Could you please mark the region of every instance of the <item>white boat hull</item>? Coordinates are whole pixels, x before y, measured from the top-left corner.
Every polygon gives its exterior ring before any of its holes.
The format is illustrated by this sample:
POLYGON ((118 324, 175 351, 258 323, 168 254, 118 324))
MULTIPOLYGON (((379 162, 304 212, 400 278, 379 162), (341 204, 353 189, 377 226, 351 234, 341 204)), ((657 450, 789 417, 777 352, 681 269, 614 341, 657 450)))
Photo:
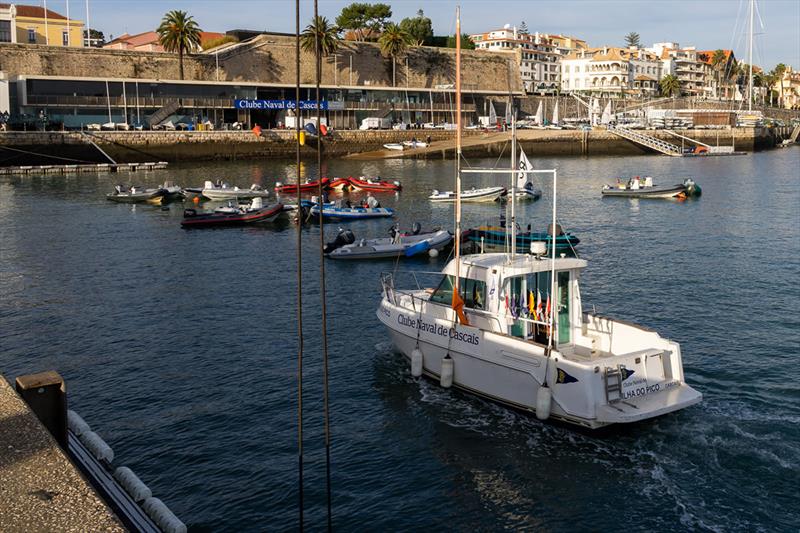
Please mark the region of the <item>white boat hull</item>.
MULTIPOLYGON (((449 318, 433 318, 425 312, 419 321, 419 312, 415 313, 408 295, 408 307, 399 295, 401 305, 396 305, 384 296, 377 311, 378 318, 388 329, 395 349, 410 360, 413 351, 418 345, 423 355, 423 373, 438 380, 441 374, 442 360, 448 353, 454 363, 454 386, 469 392, 535 414, 538 391, 547 376, 548 385, 552 392, 552 407, 548 417, 589 428, 600 428, 611 424, 634 422, 672 412, 702 401, 702 395, 678 379, 655 379, 646 383, 631 379, 623 387, 623 393, 631 400, 610 404, 606 402, 602 374, 594 371, 596 365, 602 366, 605 361, 593 361, 589 364, 580 364, 566 359, 554 350, 548 362, 544 346, 506 335, 471 326, 454 325, 451 309, 449 318), (559 382, 559 371, 564 371, 575 381, 559 382), (638 396, 640 388, 646 392, 638 396)), ((630 358, 615 357, 614 364, 626 364, 629 369, 637 368, 636 357, 634 353, 630 358)))
POLYGON ((266 191, 261 190, 239 189, 203 189, 201 195, 211 200, 219 201, 239 199, 250 199, 258 197, 263 198, 267 198, 270 194, 266 191))
MULTIPOLYGON (((466 190, 461 192, 461 201, 470 203, 489 202, 494 201, 501 197, 507 190, 502 187, 490 187, 490 188, 466 190)), ((446 203, 453 203, 457 200, 455 193, 451 191, 440 193, 435 193, 429 196, 429 200, 433 202, 446 203)))

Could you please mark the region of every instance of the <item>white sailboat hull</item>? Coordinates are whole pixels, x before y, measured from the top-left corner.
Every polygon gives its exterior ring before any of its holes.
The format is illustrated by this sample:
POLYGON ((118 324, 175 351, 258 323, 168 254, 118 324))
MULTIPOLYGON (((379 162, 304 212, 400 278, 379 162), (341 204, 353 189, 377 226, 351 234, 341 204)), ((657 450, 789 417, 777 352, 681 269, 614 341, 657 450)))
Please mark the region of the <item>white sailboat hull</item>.
MULTIPOLYGON (((453 385, 468 392, 532 413, 536 412, 538 391, 547 376, 548 385, 552 392, 552 407, 548 417, 589 428, 600 428, 611 424, 635 422, 672 412, 700 402, 702 395, 678 378, 665 379, 659 375, 645 381, 630 379, 622 385, 626 401, 610 404, 606 399, 602 374, 594 369, 611 363, 639 371, 643 354, 637 353, 581 363, 567 359, 555 350, 547 360, 544 346, 482 328, 454 324, 452 310, 438 306, 441 318, 435 318, 425 311, 420 312, 420 299, 416 300, 416 312, 409 296, 394 296, 398 305, 385 295, 377 311, 378 318, 388 329, 395 349, 410 360, 413 350, 418 347, 423 355, 423 374, 438 380, 441 374, 442 360, 448 353, 454 364, 453 385), (558 375, 562 370, 574 381, 560 382, 558 375)), ((679 346, 673 343, 677 350, 670 356, 680 358, 679 346)), ((430 307, 424 303, 422 309, 430 307)))
MULTIPOLYGON (((486 202, 495 201, 507 191, 504 187, 489 187, 487 188, 466 190, 461 192, 461 202, 486 202)), ((456 202, 456 195, 454 191, 440 192, 437 191, 428 197, 431 202, 456 202)))

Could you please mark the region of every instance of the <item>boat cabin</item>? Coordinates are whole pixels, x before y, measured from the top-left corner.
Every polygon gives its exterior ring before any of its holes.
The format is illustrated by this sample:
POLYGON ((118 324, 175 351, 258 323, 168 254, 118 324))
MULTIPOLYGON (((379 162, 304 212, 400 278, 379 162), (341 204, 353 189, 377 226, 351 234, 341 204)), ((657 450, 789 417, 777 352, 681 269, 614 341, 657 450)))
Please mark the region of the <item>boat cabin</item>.
MULTIPOLYGON (((550 257, 520 254, 512 260, 508 253, 489 253, 463 256, 460 260, 460 294, 465 303, 464 309, 469 321, 487 325, 487 329, 544 345, 548 343, 550 312, 554 313, 555 332, 553 338, 555 346, 570 346, 580 334, 582 313, 578 282, 581 270, 587 266, 587 261, 572 257, 556 257, 555 262, 555 296, 551 295, 552 288, 551 277, 552 261, 550 257)), ((445 276, 431 295, 429 301, 450 306, 452 301, 452 293, 456 270, 456 263, 453 259, 443 270, 445 276)))

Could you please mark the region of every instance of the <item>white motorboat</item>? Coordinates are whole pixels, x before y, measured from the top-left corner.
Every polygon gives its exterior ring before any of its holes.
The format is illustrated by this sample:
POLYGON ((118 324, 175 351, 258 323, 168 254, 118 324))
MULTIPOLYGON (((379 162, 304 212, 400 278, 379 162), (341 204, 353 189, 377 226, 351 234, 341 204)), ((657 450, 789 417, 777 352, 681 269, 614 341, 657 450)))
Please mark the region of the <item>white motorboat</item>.
MULTIPOLYGON (((507 191, 504 187, 496 186, 498 187, 472 188, 461 192, 461 202, 485 202, 494 201, 505 195, 507 191)), ((457 194, 453 191, 442 191, 434 190, 432 194, 428 197, 430 201, 437 202, 455 202, 457 194)))
POLYGON ((404 147, 415 149, 416 148, 424 148, 428 146, 427 142, 421 141, 412 140, 410 141, 405 141, 402 143, 404 147))
MULTIPOLYGON (((439 283, 400 289, 393 273, 382 275, 382 297, 376 313, 390 334, 395 349, 409 360, 411 375, 435 378, 444 388, 453 387, 532 413, 542 420, 551 418, 589 428, 642 421, 700 403, 702 395, 685 382, 680 344, 644 327, 584 311, 579 279, 588 262, 577 257, 556 256, 556 246, 551 246, 549 256, 545 242, 531 243, 531 254, 516 254, 514 245, 510 252, 461 256, 459 239, 455 240, 454 257, 442 271, 439 283)), ((456 116, 461 118, 460 63, 460 39, 456 39, 456 116)), ((553 182, 552 228, 557 227, 556 199, 557 171, 525 170, 525 174, 550 174, 553 182)), ((460 161, 456 160, 456 191, 460 191, 461 173, 508 172, 500 169, 460 169, 460 161)), ((461 233, 461 211, 456 209, 456 235, 461 233)), ((460 17, 456 17, 456 36, 460 35, 460 17)), ((461 136, 456 136, 457 151, 461 149, 461 136)))
POLYGON ((202 196, 212 200, 245 199, 258 198, 267 198, 270 192, 255 184, 248 189, 244 189, 221 182, 213 183, 207 179, 201 192, 202 196))
POLYGON ((343 259, 347 260, 410 257, 425 254, 435 257, 452 242, 453 236, 447 230, 439 230, 423 233, 400 234, 393 228, 394 236, 385 238, 355 240, 349 230, 342 230, 336 240, 328 244, 325 251, 330 259, 343 259), (351 242, 339 246, 337 241, 342 242, 351 242), (340 235, 347 238, 339 239, 340 235))
POLYGON ((400 143, 388 143, 383 145, 383 147, 389 150, 392 150, 403 151, 405 148, 404 144, 400 143))
POLYGON ((107 200, 113 201, 119 203, 142 203, 144 202, 158 204, 162 203, 164 194, 162 188, 146 188, 138 186, 127 187, 122 185, 116 185, 114 192, 106 195, 107 200))

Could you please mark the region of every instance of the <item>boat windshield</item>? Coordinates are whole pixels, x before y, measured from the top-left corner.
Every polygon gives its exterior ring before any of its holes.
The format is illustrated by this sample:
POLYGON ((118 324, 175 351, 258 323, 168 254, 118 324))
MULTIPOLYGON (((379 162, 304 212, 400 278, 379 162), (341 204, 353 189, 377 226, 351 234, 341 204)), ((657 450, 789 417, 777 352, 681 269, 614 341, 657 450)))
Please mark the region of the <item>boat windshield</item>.
MULTIPOLYGON (((460 293, 466 308, 483 310, 485 306, 486 296, 485 282, 481 280, 466 279, 462 277, 460 280, 460 293)), ((454 276, 446 275, 430 297, 430 301, 451 306, 452 300, 453 280, 454 276)))

